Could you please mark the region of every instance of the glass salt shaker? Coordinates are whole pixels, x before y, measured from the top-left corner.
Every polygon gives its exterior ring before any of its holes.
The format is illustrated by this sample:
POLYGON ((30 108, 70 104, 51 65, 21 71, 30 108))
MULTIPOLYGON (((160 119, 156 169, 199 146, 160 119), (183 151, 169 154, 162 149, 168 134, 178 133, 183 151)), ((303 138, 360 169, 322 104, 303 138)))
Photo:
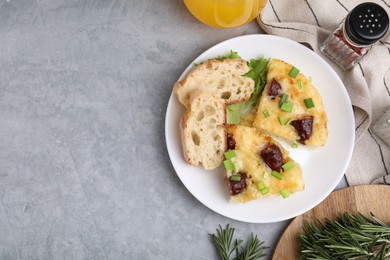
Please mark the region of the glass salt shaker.
POLYGON ((385 10, 379 5, 371 2, 367 2, 359 5, 354 8, 340 24, 336 30, 326 39, 320 48, 322 52, 336 62, 342 69, 347 70, 351 69, 368 51, 371 46, 385 35, 389 26, 389 17, 385 10))

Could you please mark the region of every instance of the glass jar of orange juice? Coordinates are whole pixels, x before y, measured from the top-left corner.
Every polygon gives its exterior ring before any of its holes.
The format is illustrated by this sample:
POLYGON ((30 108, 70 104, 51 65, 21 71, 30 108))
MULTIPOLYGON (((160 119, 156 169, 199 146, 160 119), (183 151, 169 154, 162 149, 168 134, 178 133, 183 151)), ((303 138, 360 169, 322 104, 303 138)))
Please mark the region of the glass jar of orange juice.
POLYGON ((204 23, 211 26, 222 28, 238 27, 251 21, 259 14, 266 4, 267 0, 184 0, 184 2, 187 7, 192 14, 194 16, 199 20, 204 23))

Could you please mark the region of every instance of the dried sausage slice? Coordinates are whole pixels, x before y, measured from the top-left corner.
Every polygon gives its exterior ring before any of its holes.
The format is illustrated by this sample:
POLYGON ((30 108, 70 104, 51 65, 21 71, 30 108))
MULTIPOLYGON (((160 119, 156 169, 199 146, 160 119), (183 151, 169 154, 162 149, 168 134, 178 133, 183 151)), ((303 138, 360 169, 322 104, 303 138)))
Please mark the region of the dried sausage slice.
POLYGON ((234 150, 236 145, 236 143, 232 135, 228 133, 227 136, 227 149, 230 150, 234 150))
POLYGON ((229 179, 230 194, 232 195, 236 195, 240 193, 246 188, 246 184, 247 174, 243 173, 244 172, 240 172, 238 173, 241 177, 239 181, 236 181, 229 179))
POLYGON ((261 157, 264 161, 271 169, 279 172, 283 163, 283 157, 282 153, 280 149, 277 145, 273 144, 268 144, 260 153, 261 157))
POLYGON ((282 94, 282 89, 280 84, 273 78, 270 84, 269 91, 268 89, 268 94, 271 98, 275 98, 275 97, 283 95, 282 94))
POLYGON ((308 116, 303 118, 294 120, 291 123, 292 126, 296 129, 297 133, 300 138, 297 141, 301 143, 301 144, 305 144, 306 140, 307 140, 312 136, 313 128, 313 116, 308 116))

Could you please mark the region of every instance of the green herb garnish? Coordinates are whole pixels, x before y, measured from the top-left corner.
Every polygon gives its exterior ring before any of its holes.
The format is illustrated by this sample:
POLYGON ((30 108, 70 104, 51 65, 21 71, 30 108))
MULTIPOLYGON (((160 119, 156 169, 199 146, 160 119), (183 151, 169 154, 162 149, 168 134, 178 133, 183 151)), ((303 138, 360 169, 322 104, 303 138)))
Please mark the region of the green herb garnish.
POLYGON ((267 187, 263 189, 262 188, 261 193, 264 195, 270 192, 270 188, 268 187, 267 187))
POLYGON ((390 259, 390 227, 371 213, 372 219, 367 218, 360 213, 353 215, 349 213, 339 214, 337 219, 333 221, 327 219, 323 224, 318 219, 316 223, 304 222, 303 231, 299 236, 301 254, 299 259, 372 259, 381 260, 390 259))
POLYGON ((300 71, 298 68, 294 67, 293 66, 289 72, 289 76, 293 77, 291 78, 296 78, 298 75, 300 71))
POLYGON ((241 179, 241 175, 237 174, 233 175, 230 177, 230 180, 235 181, 240 181, 241 179))
POLYGON ((277 178, 277 179, 282 180, 283 176, 284 175, 274 170, 272 170, 271 175, 277 178))
POLYGON ((233 162, 229 159, 228 159, 223 162, 224 164, 224 166, 227 171, 232 170, 234 170, 235 167, 233 162))
POLYGON ((269 112, 266 110, 264 110, 263 113, 264 117, 267 118, 270 116, 269 112))
POLYGON ((287 101, 283 103, 282 103, 281 107, 280 107, 282 111, 289 112, 291 112, 293 107, 293 103, 291 101, 287 101))
POLYGON ((255 260, 260 258, 266 255, 264 252, 265 249, 270 248, 263 245, 265 241, 260 241, 257 236, 252 233, 244 248, 243 244, 243 240, 239 239, 233 239, 235 228, 230 228, 228 224, 225 229, 222 229, 221 225, 219 225, 216 234, 209 234, 211 237, 215 247, 217 250, 222 260, 227 260, 231 259, 238 260, 255 260), (235 257, 231 257, 235 252, 235 257))
MULTIPOLYGON (((238 52, 235 52, 231 50, 229 54, 220 56, 218 56, 207 60, 219 60, 221 61, 225 59, 238 59, 242 58, 238 55, 238 52)), ((201 63, 194 63, 195 67, 196 66, 203 64, 203 62, 199 62, 201 63)))
POLYGON ((301 91, 303 89, 303 85, 304 85, 302 80, 298 80, 298 86, 301 91))
POLYGON ((238 52, 233 51, 232 49, 229 54, 216 57, 217 58, 212 58, 215 60, 233 59, 241 59, 241 58, 238 54, 238 52))
POLYGON ((283 198, 285 198, 289 197, 290 194, 288 190, 287 189, 283 189, 280 191, 280 195, 281 194, 283 198))
POLYGON ((286 163, 282 165, 283 170, 286 172, 293 168, 295 165, 293 161, 290 161, 286 162, 286 163))
POLYGON ((256 105, 260 95, 264 88, 266 81, 267 66, 270 59, 266 59, 262 57, 259 59, 252 59, 247 63, 250 69, 244 76, 248 77, 254 80, 255 84, 255 88, 251 95, 250 99, 244 102, 228 105, 226 110, 227 114, 227 124, 236 124, 240 123, 241 115, 246 113, 252 110, 256 105))
POLYGON ((265 186, 264 182, 261 181, 257 183, 257 187, 260 192, 262 190, 267 187, 265 186))
POLYGON ((291 144, 292 148, 298 148, 298 144, 297 143, 293 143, 291 144))
POLYGON ((282 125, 285 125, 285 122, 282 116, 278 116, 279 123, 282 125))
POLYGON ((257 183, 257 189, 264 195, 268 193, 269 193, 270 189, 270 188, 265 185, 263 181, 261 181, 257 183))
POLYGON ((236 151, 234 150, 229 150, 225 152, 224 155, 227 160, 228 160, 236 156, 236 151))
POLYGON ((314 103, 312 99, 313 98, 307 98, 303 100, 305 101, 304 102, 307 108, 309 109, 315 107, 314 103))
POLYGON ((280 104, 280 108, 286 101, 287 103, 288 98, 288 94, 286 94, 284 93, 281 98, 280 104))

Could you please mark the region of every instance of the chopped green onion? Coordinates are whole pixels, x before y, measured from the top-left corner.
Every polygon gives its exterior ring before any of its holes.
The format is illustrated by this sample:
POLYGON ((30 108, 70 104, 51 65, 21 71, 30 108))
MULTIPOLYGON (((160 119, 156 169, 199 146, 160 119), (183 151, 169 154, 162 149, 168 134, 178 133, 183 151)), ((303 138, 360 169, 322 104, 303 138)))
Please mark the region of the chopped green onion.
POLYGON ((236 169, 235 168, 235 166, 233 162, 229 159, 227 160, 226 160, 222 163, 224 163, 224 166, 227 171, 232 170, 236 169))
POLYGON ((288 99, 288 94, 283 94, 281 98, 280 105, 281 107, 288 99))
POLYGON ((315 107, 314 103, 312 99, 313 98, 307 98, 303 100, 305 101, 304 102, 307 108, 309 109, 315 107))
POLYGON ((293 103, 291 101, 288 101, 284 102, 281 106, 281 110, 285 111, 286 112, 291 112, 293 107, 293 103))
POLYGON ((289 118, 286 122, 285 124, 286 126, 290 124, 292 122, 292 118, 289 118))
POLYGON ((283 174, 280 173, 274 170, 271 172, 271 175, 279 179, 280 181, 283 177, 283 174))
POLYGON ((241 179, 241 175, 237 174, 233 175, 230 177, 230 180, 235 181, 240 181, 241 179))
POLYGON ((282 165, 283 170, 286 172, 294 167, 295 165, 293 161, 290 161, 286 162, 286 163, 282 165))
POLYGON ((280 195, 281 194, 283 198, 286 198, 290 196, 288 195, 290 195, 288 190, 287 189, 283 189, 280 191, 280 195))
POLYGON ((224 153, 225 158, 228 160, 236 156, 236 154, 235 150, 228 150, 228 151, 224 153))
POLYGON ((257 183, 257 188, 263 195, 266 194, 270 191, 269 187, 265 186, 264 182, 262 181, 261 181, 257 183))
POLYGON ((299 89, 301 89, 302 91, 303 87, 303 81, 302 80, 298 80, 298 85, 299 89))
POLYGON ((278 116, 278 119, 281 125, 284 125, 285 124, 284 120, 282 116, 278 116))
POLYGON ((262 188, 261 192, 264 196, 266 194, 269 193, 270 189, 271 188, 267 187, 263 189, 262 188))
POLYGON ((266 179, 269 177, 269 174, 266 170, 263 174, 263 178, 266 179))
POLYGON ((293 77, 291 78, 296 78, 298 75, 300 71, 298 68, 294 67, 293 66, 289 72, 289 76, 293 77))
POLYGON ((298 144, 296 143, 294 143, 290 146, 292 146, 292 148, 298 148, 298 144))
POLYGON ((234 169, 233 167, 233 172, 235 173, 239 172, 238 171, 237 165, 233 163, 234 169))
POLYGON ((266 110, 264 110, 263 113, 264 117, 267 118, 270 116, 269 112, 266 110))
POLYGON ((264 182, 261 181, 257 183, 257 187, 260 192, 262 190, 267 187, 265 186, 264 182))

